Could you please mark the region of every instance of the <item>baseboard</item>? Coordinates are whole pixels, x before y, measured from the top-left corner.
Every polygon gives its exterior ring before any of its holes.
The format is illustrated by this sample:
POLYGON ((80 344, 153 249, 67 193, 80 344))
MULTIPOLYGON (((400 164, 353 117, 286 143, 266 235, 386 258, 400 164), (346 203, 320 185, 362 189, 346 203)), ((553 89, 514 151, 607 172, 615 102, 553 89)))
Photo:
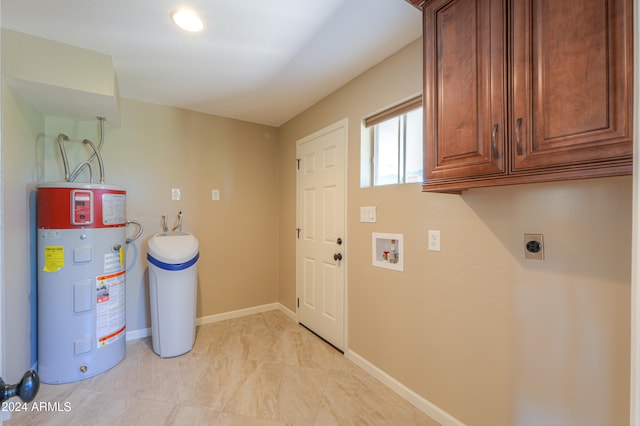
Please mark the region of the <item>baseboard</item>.
MULTIPOLYGON (((248 308, 202 317, 196 318, 196 325, 202 325, 230 319, 237 318, 250 315, 274 310, 278 310, 290 318, 294 321, 297 321, 297 317, 295 313, 290 310, 280 303, 272 303, 249 308, 248 308)), ((147 328, 143 329, 133 330, 126 332, 126 341, 134 340, 147 337, 151 335, 151 328, 147 328)))
POLYGON ((349 351, 349 359, 388 387, 417 408, 432 418, 443 426, 466 426, 460 421, 410 389, 364 358, 353 351, 349 351))
POLYGON ((196 319, 196 325, 202 325, 230 319, 237 318, 258 313, 260 313, 278 309, 278 303, 272 303, 254 307, 237 310, 208 316, 202 317, 196 319))
POLYGON ((279 303, 278 304, 278 310, 287 316, 291 319, 296 322, 298 321, 297 316, 297 314, 289 309, 283 305, 279 303))
POLYGON ((126 331, 126 341, 134 340, 143 338, 147 337, 151 335, 151 328, 144 328, 146 329, 141 329, 129 331, 126 331))

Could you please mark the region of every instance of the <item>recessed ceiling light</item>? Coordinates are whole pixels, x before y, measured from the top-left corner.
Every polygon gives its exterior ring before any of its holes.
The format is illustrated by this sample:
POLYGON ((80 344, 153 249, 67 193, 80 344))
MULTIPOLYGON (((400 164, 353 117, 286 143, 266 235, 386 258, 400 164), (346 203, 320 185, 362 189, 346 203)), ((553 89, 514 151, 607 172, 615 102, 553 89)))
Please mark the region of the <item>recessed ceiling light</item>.
POLYGON ((180 9, 171 13, 171 18, 177 26, 187 31, 194 32, 198 32, 202 30, 204 26, 202 19, 194 12, 188 9, 180 9))

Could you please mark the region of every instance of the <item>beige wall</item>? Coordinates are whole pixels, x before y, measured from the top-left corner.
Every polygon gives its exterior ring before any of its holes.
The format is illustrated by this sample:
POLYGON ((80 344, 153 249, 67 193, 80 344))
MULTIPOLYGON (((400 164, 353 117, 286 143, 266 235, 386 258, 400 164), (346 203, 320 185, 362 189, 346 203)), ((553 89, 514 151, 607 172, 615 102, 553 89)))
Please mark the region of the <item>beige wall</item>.
POLYGON ((473 190, 459 195, 422 193, 419 185, 359 188, 360 121, 364 116, 421 91, 421 43, 419 39, 278 129, 280 172, 280 302, 293 310, 295 305, 295 278, 292 258, 295 254, 295 175, 293 165, 297 140, 345 117, 349 118, 348 224, 348 299, 349 349, 467 425, 595 424, 628 424, 629 392, 629 320, 632 177, 615 178, 473 190), (371 232, 404 233, 405 273, 371 267, 371 232), (545 261, 524 260, 523 233, 544 233, 545 261), (427 251, 427 233, 431 228, 442 231, 442 252, 427 251), (377 206, 378 222, 373 224, 359 222, 359 206, 377 206))

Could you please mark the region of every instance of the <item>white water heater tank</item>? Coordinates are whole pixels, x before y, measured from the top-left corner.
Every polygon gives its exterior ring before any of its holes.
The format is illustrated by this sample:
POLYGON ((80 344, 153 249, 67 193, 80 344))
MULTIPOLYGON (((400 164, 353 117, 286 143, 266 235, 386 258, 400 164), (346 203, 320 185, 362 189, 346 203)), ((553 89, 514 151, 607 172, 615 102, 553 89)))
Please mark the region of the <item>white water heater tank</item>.
POLYGON ((126 269, 125 265, 126 191, 115 185, 64 183, 39 183, 37 194, 37 213, 38 323, 38 372, 42 382, 52 384, 73 382, 97 375, 117 365, 125 356, 125 315, 126 269))

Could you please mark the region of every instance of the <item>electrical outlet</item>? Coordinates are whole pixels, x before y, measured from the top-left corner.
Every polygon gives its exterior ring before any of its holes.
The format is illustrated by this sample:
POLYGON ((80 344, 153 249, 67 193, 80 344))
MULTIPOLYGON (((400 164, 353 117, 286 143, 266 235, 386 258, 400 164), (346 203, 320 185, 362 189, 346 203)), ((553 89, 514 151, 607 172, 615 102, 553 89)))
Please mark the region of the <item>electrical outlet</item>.
POLYGON ((525 258, 527 259, 540 260, 544 260, 544 253, 543 234, 524 234, 524 238, 525 258))
POLYGON ((172 200, 180 200, 181 194, 181 192, 179 188, 172 188, 171 190, 171 194, 172 200))
POLYGON ((211 192, 211 199, 215 201, 220 200, 220 190, 218 189, 212 189, 211 192))
POLYGON ((440 251, 441 248, 440 243, 440 231, 438 230, 429 230, 428 233, 428 250, 433 251, 440 251))

